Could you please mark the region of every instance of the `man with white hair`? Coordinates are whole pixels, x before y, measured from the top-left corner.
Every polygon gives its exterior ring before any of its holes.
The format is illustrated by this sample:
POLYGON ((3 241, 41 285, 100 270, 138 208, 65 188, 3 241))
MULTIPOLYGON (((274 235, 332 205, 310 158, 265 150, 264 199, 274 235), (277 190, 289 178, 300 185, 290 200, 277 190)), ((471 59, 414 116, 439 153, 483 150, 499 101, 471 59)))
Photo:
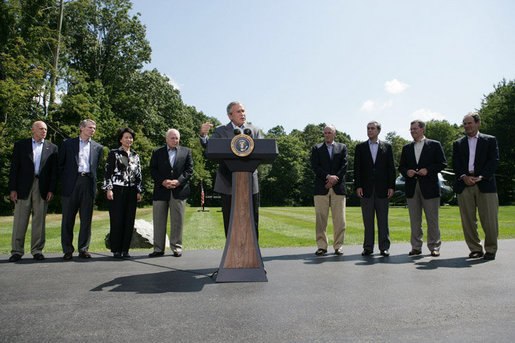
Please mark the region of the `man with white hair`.
POLYGON ((346 198, 345 175, 348 164, 347 148, 345 144, 334 141, 336 133, 335 127, 330 125, 324 128, 324 142, 313 146, 311 153, 311 162, 312 168, 315 174, 314 200, 316 216, 316 242, 318 248, 314 255, 321 256, 326 254, 328 246, 327 229, 327 225, 329 210, 330 207, 333 220, 334 239, 333 246, 336 255, 343 255, 343 243, 346 226, 345 215, 346 198))
POLYGON ((172 250, 173 256, 178 257, 182 256, 182 250, 183 246, 182 241, 183 228, 186 205, 186 200, 190 194, 189 180, 193 173, 193 169, 192 154, 190 149, 179 145, 180 137, 180 132, 175 129, 169 129, 166 134, 166 145, 154 150, 150 162, 150 168, 151 176, 154 182, 153 200, 154 251, 148 257, 156 257, 163 256, 165 251, 165 242, 168 210, 170 214, 170 245, 172 250))

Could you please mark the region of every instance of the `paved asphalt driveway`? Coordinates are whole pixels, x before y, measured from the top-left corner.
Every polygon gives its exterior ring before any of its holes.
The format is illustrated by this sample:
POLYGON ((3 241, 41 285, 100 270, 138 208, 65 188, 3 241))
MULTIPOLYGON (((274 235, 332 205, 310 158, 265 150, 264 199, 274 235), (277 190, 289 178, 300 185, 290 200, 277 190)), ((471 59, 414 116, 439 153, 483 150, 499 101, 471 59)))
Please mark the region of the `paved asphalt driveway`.
POLYGON ((182 258, 167 256, 153 259, 147 257, 148 252, 134 252, 133 260, 113 260, 108 253, 93 253, 93 260, 81 261, 76 257, 71 261, 63 261, 60 254, 46 254, 47 260, 40 262, 33 261, 28 254, 18 263, 9 263, 7 254, 0 256, 0 342, 7 342, 511 342, 515 341, 515 240, 502 240, 496 261, 470 260, 465 242, 443 242, 439 258, 430 257, 427 250, 420 256, 412 258, 407 255, 409 244, 392 244, 390 257, 384 258, 376 254, 369 258, 362 257, 360 246, 345 246, 345 256, 328 255, 320 258, 314 255, 315 248, 262 249, 269 283, 215 283, 210 276, 217 268, 222 254, 221 250, 185 251, 182 258))

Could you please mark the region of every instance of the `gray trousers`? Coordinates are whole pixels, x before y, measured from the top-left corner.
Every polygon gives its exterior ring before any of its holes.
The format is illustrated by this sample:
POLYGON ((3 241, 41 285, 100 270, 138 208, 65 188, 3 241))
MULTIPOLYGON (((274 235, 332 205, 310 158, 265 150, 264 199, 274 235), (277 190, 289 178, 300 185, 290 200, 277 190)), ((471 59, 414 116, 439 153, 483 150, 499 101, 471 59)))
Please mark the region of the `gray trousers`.
POLYGON ((480 219, 481 225, 485 234, 485 252, 496 254, 497 250, 497 241, 499 228, 498 221, 498 197, 497 193, 482 193, 477 185, 465 187, 461 194, 458 194, 458 201, 465 240, 471 252, 477 252, 482 251, 481 242, 479 237, 476 212, 476 207, 480 219))
POLYGON ((440 197, 428 199, 425 200, 420 190, 419 183, 417 182, 413 198, 407 198, 407 202, 408 206, 411 225, 411 244, 413 249, 421 250, 423 242, 422 215, 422 210, 424 210, 427 224, 427 246, 430 251, 439 251, 441 243, 439 224, 439 217, 440 197))
POLYGON ((62 212, 61 239, 62 247, 64 253, 70 253, 74 252, 73 239, 73 235, 76 215, 79 211, 80 222, 80 226, 78 242, 78 252, 84 252, 88 251, 91 237, 91 226, 94 201, 94 197, 91 191, 93 179, 88 176, 78 176, 72 194, 68 197, 62 197, 62 212))
POLYGON ((170 245, 173 252, 177 251, 178 252, 182 251, 182 238, 186 204, 186 200, 174 199, 172 191, 171 193, 169 201, 153 200, 153 216, 154 238, 154 252, 165 252, 165 246, 166 230, 168 215, 168 209, 170 214, 170 245))
POLYGON ((365 231, 364 232, 364 241, 363 248, 367 250, 373 251, 374 245, 375 232, 374 228, 375 226, 375 217, 377 217, 378 235, 378 246, 381 251, 387 250, 390 248, 389 229, 388 223, 389 201, 387 197, 383 198, 379 198, 374 191, 373 194, 368 198, 361 198, 360 200, 365 231))
POLYGON ((15 205, 15 210, 14 214, 12 240, 12 247, 11 254, 15 254, 24 255, 24 247, 25 237, 29 222, 30 215, 32 209, 31 242, 31 251, 32 255, 42 253, 45 243, 45 221, 48 204, 41 196, 39 190, 39 180, 34 178, 31 190, 27 198, 28 199, 18 199, 15 205))

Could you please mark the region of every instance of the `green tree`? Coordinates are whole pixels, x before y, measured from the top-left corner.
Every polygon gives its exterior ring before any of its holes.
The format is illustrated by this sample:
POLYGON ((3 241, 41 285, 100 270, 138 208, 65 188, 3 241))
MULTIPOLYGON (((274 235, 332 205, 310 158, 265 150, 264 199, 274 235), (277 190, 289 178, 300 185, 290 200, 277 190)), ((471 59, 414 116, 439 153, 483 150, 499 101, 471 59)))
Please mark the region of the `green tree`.
POLYGON ((498 142, 500 158, 499 166, 496 174, 498 186, 499 198, 501 204, 513 204, 515 195, 515 182, 513 170, 515 170, 515 146, 511 139, 511 133, 515 132, 515 80, 507 81, 504 79, 494 87, 494 91, 483 98, 479 112, 481 120, 480 132, 486 133, 495 136, 498 142))
POLYGON ((386 134, 385 140, 391 144, 394 156, 394 159, 397 169, 400 158, 402 151, 402 147, 410 142, 400 136, 394 131, 386 134))
POLYGON ((452 145, 455 140, 462 136, 462 131, 457 124, 451 124, 445 120, 440 121, 438 120, 433 120, 426 122, 426 128, 425 137, 436 140, 440 142, 444 151, 444 153, 448 163, 448 169, 452 168, 452 145))

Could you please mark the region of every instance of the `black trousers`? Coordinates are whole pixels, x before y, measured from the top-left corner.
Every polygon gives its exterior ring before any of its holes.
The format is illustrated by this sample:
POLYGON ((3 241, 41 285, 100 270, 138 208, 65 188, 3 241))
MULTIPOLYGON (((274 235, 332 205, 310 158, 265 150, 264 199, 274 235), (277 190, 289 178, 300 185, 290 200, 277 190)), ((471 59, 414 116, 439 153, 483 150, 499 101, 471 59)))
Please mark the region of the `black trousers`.
POLYGON ((116 186, 113 186, 113 200, 109 201, 110 227, 110 234, 111 252, 128 252, 132 237, 136 212, 137 198, 137 187, 132 187, 116 186))
POLYGON ((64 253, 70 253, 74 252, 73 239, 73 234, 76 215, 79 211, 80 223, 80 228, 78 242, 78 251, 83 252, 88 251, 91 237, 91 225, 94 201, 94 194, 91 193, 93 180, 90 176, 78 176, 73 190, 71 195, 67 197, 62 196, 62 212, 61 239, 62 247, 64 253))
MULTIPOLYGON (((225 236, 227 239, 228 230, 230 222, 232 195, 226 194, 221 194, 222 208, 224 224, 225 236)), ((259 232, 258 228, 259 216, 259 200, 260 202, 259 192, 252 195, 253 206, 254 218, 256 234, 257 239, 259 239, 259 232)))
POLYGON ((363 248, 367 250, 373 251, 375 234, 375 221, 374 214, 377 219, 378 235, 378 246, 381 251, 387 250, 390 248, 389 227, 388 223, 389 201, 387 197, 380 199, 374 191, 370 198, 361 198, 360 202, 361 204, 362 214, 364 226, 364 241, 363 248))

